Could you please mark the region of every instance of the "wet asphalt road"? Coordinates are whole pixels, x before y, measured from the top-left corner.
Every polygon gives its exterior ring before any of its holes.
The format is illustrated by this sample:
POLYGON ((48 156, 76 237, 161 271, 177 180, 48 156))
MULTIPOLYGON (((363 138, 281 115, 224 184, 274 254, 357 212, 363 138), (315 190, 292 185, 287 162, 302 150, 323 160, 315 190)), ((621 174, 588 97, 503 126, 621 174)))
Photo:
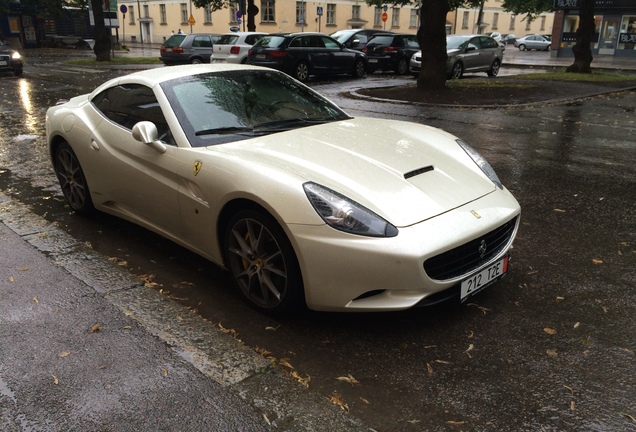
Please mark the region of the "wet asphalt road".
POLYGON ((211 322, 235 331, 244 344, 292 365, 301 377, 310 377, 310 390, 340 403, 350 416, 378 431, 531 430, 589 430, 636 431, 636 309, 634 302, 636 291, 636 93, 626 93, 558 105, 499 110, 447 109, 361 101, 344 97, 340 94, 361 85, 395 85, 405 79, 382 75, 359 81, 346 79, 311 83, 353 115, 409 120, 440 127, 467 140, 488 158, 505 185, 515 194, 522 207, 522 224, 514 248, 510 275, 475 298, 474 303, 383 314, 333 314, 312 312, 284 319, 273 319, 255 312, 234 293, 226 274, 206 261, 134 225, 103 215, 87 220, 74 216, 65 206, 48 162, 44 133, 44 113, 56 100, 85 92, 120 72, 90 70, 82 67, 60 72, 43 61, 31 61, 23 78, 0 77, 0 189, 111 259, 117 260, 134 275, 145 275, 167 296, 187 306, 211 322), (337 378, 352 375, 360 383, 353 385, 337 378))

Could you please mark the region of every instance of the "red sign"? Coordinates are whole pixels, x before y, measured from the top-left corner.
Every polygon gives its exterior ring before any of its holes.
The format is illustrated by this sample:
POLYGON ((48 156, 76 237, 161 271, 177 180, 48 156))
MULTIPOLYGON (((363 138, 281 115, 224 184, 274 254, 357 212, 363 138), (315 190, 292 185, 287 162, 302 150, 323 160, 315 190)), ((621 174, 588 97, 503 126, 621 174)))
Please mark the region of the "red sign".
POLYGON ((387 21, 388 17, 388 16, 387 12, 383 12, 381 16, 382 21, 385 22, 387 21))

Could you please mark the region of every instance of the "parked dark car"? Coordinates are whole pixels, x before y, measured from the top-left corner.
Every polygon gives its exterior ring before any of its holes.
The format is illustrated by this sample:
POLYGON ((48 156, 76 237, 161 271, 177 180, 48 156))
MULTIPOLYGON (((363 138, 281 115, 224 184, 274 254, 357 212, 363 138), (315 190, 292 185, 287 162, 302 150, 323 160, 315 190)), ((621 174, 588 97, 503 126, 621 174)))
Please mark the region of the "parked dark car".
POLYGON ((0 72, 11 72, 17 76, 22 75, 23 71, 23 64, 21 56, 18 51, 12 50, 6 42, 0 40, 0 72))
POLYGON ((368 29, 349 29, 345 30, 339 30, 329 35, 349 49, 361 50, 364 48, 371 37, 378 34, 391 34, 392 32, 380 30, 368 29))
POLYGON ((411 56, 421 50, 416 35, 406 34, 380 34, 372 37, 363 50, 368 56, 368 72, 371 73, 377 70, 391 70, 401 75, 408 73, 411 56))
POLYGON ((268 67, 282 71, 301 81, 305 81, 312 75, 349 74, 356 78, 361 78, 366 74, 367 60, 366 55, 359 51, 348 49, 331 37, 320 33, 279 33, 265 36, 255 43, 249 53, 247 63, 250 64, 268 67))
POLYGON ((222 36, 218 34, 176 34, 167 39, 160 47, 160 58, 165 65, 184 64, 190 63, 192 64, 209 63, 211 55, 213 51, 213 44, 222 36))
MULTIPOLYGON (((448 79, 457 79, 461 78, 464 72, 486 72, 488 76, 493 77, 498 74, 504 55, 504 46, 491 37, 484 35, 450 35, 446 37, 447 53, 447 75, 448 79)), ((415 76, 420 74, 422 60, 421 51, 419 51, 411 57, 410 66, 410 72, 415 76)))
POLYGON ((517 38, 518 37, 514 34, 504 34, 502 37, 500 42, 507 45, 510 44, 514 44, 514 43, 517 38))

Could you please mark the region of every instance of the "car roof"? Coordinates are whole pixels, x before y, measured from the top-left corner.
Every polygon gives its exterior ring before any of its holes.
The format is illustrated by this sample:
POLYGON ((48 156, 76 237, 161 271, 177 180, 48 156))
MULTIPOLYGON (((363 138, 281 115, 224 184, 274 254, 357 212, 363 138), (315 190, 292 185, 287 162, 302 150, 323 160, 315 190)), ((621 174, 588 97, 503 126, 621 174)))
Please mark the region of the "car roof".
POLYGON ((245 35, 262 34, 264 35, 269 33, 263 32, 252 32, 246 31, 248 32, 244 32, 238 31, 240 32, 229 32, 222 34, 223 36, 230 35, 240 35, 238 36, 245 35))

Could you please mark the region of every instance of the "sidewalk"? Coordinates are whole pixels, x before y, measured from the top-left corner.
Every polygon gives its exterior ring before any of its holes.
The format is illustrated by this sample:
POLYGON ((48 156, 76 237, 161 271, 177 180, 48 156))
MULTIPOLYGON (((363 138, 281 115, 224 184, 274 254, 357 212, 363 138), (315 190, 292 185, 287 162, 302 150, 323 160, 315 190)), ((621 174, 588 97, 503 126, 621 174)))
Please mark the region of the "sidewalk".
POLYGON ((183 431, 208 431, 325 430, 354 431, 363 429, 323 398, 298 384, 255 352, 222 332, 215 326, 134 279, 130 274, 0 192, 0 429, 4 432, 41 431, 183 431))

